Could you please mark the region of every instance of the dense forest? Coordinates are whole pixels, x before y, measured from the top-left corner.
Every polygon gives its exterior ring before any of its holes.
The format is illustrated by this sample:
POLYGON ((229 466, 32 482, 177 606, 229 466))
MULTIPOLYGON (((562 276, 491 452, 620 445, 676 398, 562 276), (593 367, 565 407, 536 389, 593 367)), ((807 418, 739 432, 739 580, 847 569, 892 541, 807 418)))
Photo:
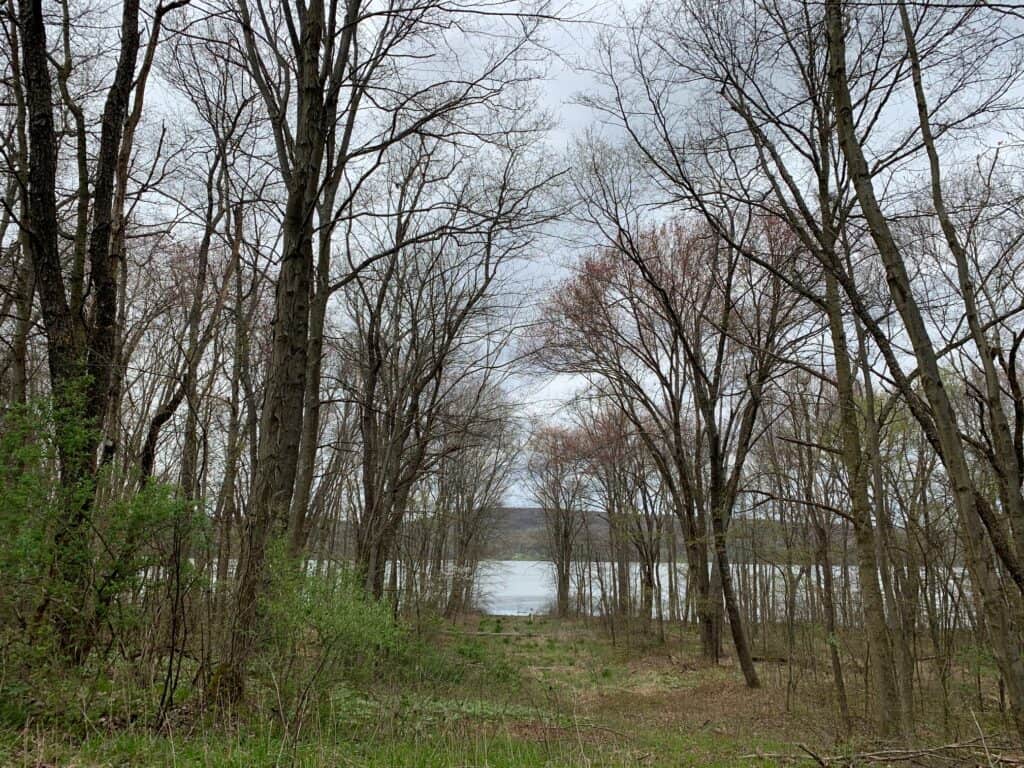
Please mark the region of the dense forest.
POLYGON ((612 7, 531 0, 5 0, 0 20, 0 764, 73 765, 1024 765, 1024 7, 984 0, 653 0, 612 7), (489 617, 480 577, 491 559, 546 560, 551 606, 526 617, 489 617))

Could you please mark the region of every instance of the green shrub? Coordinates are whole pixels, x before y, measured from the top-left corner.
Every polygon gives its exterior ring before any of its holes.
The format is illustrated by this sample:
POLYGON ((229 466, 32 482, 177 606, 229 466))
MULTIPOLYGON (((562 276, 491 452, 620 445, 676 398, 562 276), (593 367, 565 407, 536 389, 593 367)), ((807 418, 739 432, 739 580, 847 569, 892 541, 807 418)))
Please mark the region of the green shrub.
POLYGON ((53 529, 60 510, 61 500, 56 477, 57 455, 51 431, 55 416, 46 400, 13 406, 2 414, 0 425, 0 629, 2 646, 7 647, 29 631, 35 614, 46 598, 47 576, 53 556, 53 529))
POLYGON ((366 595, 359 581, 349 569, 342 568, 327 576, 304 573, 296 562, 277 551, 271 556, 271 587, 263 605, 264 644, 256 669, 272 692, 272 705, 285 727, 298 727, 312 707, 324 702, 331 690, 346 683, 369 680, 386 657, 397 648, 399 633, 387 604, 373 600, 366 595))
POLYGON ((155 663, 169 646, 180 650, 180 642, 169 643, 166 612, 157 611, 154 596, 173 589, 183 605, 199 581, 193 555, 203 546, 207 518, 172 487, 151 481, 139 491, 137 478, 121 476, 110 466, 75 487, 63 487, 58 474, 58 449, 75 450, 95 444, 95 433, 76 419, 74 407, 58 408, 50 400, 41 399, 10 407, 0 415, 0 695, 0 722, 15 726, 29 718, 101 718, 106 713, 89 711, 107 698, 101 690, 112 673, 104 666, 108 654, 149 664, 147 672, 155 676, 162 665, 155 663), (67 613, 70 606, 79 618, 92 653, 70 668, 57 643, 52 614, 67 613), (63 557, 81 557, 84 578, 73 585, 55 576, 63 557), (84 521, 76 527, 74 540, 58 546, 56 532, 70 513, 84 514, 84 521), (82 505, 84 493, 91 502, 82 505))

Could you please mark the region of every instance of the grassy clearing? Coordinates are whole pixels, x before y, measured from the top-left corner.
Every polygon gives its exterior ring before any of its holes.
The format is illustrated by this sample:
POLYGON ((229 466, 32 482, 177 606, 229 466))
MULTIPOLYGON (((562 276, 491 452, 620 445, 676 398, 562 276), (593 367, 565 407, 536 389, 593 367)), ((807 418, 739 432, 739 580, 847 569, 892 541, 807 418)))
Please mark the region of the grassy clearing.
MULTIPOLYGON (((665 645, 614 647, 600 631, 572 621, 483 618, 439 630, 405 660, 402 675, 382 674, 335 688, 302 721, 286 724, 275 708, 272 685, 253 693, 252 709, 233 718, 230 728, 183 707, 165 728, 156 733, 115 686, 102 690, 114 704, 98 707, 99 695, 66 728, 55 714, 0 729, 0 766, 298 766, 463 767, 762 766, 776 765, 775 759, 756 755, 796 754, 801 743, 829 753, 839 751, 830 684, 821 674, 804 672, 787 711, 786 674, 764 667, 765 688, 748 691, 730 662, 715 666, 699 661, 694 638, 677 632, 665 645)), ((999 712, 971 713, 985 729, 1002 730, 999 712)), ((942 739, 928 722, 921 723, 922 738, 942 739)))

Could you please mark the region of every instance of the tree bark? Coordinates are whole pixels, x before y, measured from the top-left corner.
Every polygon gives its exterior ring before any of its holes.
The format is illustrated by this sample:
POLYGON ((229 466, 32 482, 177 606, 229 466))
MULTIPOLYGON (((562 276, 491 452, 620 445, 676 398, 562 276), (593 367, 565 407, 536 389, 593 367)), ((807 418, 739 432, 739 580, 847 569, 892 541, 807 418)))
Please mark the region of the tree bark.
POLYGON ((1024 737, 1024 663, 1001 598, 997 574, 989 558, 985 534, 1019 590, 1024 586, 1024 571, 1002 523, 975 487, 958 431, 954 409, 942 380, 937 357, 896 241, 875 194, 870 170, 855 132, 852 101, 847 80, 845 34, 840 0, 827 0, 825 6, 829 45, 829 83, 834 99, 840 146, 849 167, 857 198, 884 266, 889 290, 911 342, 933 423, 922 425, 934 434, 939 453, 948 474, 965 538, 967 562, 993 642, 993 650, 1001 672, 1006 680, 1018 732, 1024 737))

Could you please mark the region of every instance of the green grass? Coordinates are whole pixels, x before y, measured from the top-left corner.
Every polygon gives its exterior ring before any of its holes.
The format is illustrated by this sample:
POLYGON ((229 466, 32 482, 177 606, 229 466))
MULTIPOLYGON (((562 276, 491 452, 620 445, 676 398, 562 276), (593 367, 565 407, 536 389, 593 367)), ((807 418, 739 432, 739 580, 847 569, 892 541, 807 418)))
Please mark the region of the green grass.
POLYGON ((4 766, 80 765, 85 766, 209 766, 213 768, 289 765, 294 766, 357 766, 388 768, 469 765, 508 766, 574 765, 573 758, 558 747, 513 739, 500 734, 490 738, 457 739, 443 736, 367 742, 341 740, 330 743, 309 739, 294 743, 260 734, 184 736, 158 736, 142 733, 122 733, 93 737, 75 746, 40 740, 31 750, 19 754, 8 750, 0 751, 4 766))
MULTIPOLYGON (((301 721, 284 728, 266 680, 250 688, 248 708, 226 725, 207 713, 189 712, 187 701, 159 734, 148 725, 146 696, 135 698, 117 683, 107 681, 80 711, 34 713, 25 724, 12 717, 0 729, 0 767, 101 766, 333 766, 443 768, 588 768, 777 765, 772 755, 798 755, 801 742, 827 755, 840 752, 827 673, 805 674, 787 712, 783 670, 763 666, 764 689, 748 691, 733 664, 709 665, 698 658, 695 637, 675 632, 665 646, 634 641, 631 647, 615 646, 597 629, 572 621, 483 618, 415 641, 376 674, 334 684, 301 721)), ((976 716, 987 731, 1001 731, 1001 715, 991 709, 976 716)), ((975 714, 965 709, 957 715, 967 737, 975 714)), ((851 673, 851 704, 862 712, 862 698, 851 673)), ((48 692, 52 701, 74 689, 72 682, 48 692)), ((922 722, 922 731, 940 742, 928 722, 922 722)), ((868 729, 861 720, 857 738, 865 739, 868 729)))
POLYGON ((22 735, 4 733, 0 759, 4 766, 132 766, 208 766, 212 768, 289 765, 294 766, 350 766, 390 768, 445 768, 468 766, 522 768, 549 766, 583 767, 642 766, 774 766, 771 760, 756 761, 742 756, 752 751, 786 751, 787 747, 762 740, 756 745, 710 734, 665 734, 624 743, 608 738, 594 739, 590 729, 582 725, 579 730, 552 728, 531 738, 502 732, 465 734, 456 731, 372 740, 358 740, 305 738, 295 743, 268 734, 246 733, 231 735, 216 733, 185 735, 158 735, 142 732, 124 732, 92 736, 79 743, 68 743, 39 734, 30 737, 24 748, 11 743, 26 740, 22 735))

